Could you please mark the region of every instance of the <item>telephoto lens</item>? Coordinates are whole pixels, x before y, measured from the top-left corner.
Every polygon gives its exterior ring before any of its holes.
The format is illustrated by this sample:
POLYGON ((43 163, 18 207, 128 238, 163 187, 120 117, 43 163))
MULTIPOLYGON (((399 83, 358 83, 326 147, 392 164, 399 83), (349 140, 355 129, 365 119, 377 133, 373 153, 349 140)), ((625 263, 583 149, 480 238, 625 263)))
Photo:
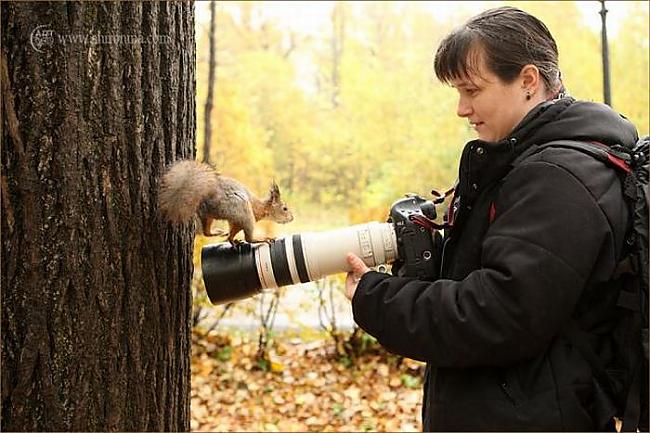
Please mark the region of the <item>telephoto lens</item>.
POLYGON ((332 274, 351 271, 346 259, 347 253, 351 252, 357 255, 370 267, 391 263, 397 259, 397 241, 393 224, 388 223, 372 222, 328 231, 296 234, 278 239, 271 243, 248 244, 244 243, 234 246, 227 242, 206 246, 202 249, 201 262, 204 282, 209 299, 214 304, 229 302, 253 296, 262 290, 313 281, 332 274))

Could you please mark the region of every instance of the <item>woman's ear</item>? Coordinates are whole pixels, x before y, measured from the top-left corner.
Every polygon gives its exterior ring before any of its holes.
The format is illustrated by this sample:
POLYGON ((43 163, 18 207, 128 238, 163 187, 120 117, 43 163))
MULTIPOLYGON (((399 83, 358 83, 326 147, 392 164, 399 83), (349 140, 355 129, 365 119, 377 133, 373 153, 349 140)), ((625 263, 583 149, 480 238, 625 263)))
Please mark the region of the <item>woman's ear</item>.
POLYGON ((545 90, 542 87, 541 79, 539 70, 536 66, 531 64, 527 64, 521 69, 520 74, 520 78, 524 92, 528 95, 534 96, 545 90))

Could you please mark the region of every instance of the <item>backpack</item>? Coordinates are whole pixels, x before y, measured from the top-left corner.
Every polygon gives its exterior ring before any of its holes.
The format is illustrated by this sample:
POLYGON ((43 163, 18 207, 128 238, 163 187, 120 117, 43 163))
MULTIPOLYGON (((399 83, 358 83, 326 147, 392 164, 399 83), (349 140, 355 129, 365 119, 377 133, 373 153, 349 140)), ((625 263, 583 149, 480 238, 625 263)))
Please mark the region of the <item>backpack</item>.
POLYGON ((573 149, 592 156, 617 171, 621 180, 624 199, 628 206, 629 220, 622 257, 611 280, 620 288, 615 309, 612 313, 617 322, 610 334, 615 344, 614 355, 608 358, 613 360, 606 365, 594 349, 594 336, 586 331, 575 319, 570 321, 564 330, 564 334, 572 345, 577 348, 590 365, 596 379, 595 412, 599 428, 616 431, 615 418, 622 422, 620 431, 648 431, 648 348, 649 344, 648 325, 648 291, 649 245, 648 229, 650 200, 648 189, 648 180, 650 135, 640 139, 632 149, 617 145, 611 147, 597 142, 568 141, 554 141, 535 147, 520 157, 518 161, 549 147, 573 149))

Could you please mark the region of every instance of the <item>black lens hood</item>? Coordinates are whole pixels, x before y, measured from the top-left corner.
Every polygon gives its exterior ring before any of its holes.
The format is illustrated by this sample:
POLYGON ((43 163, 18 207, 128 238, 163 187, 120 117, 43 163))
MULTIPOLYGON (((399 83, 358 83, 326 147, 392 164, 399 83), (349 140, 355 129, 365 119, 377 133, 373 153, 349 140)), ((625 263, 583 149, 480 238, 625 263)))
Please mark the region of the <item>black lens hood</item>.
POLYGON ((262 291, 255 261, 255 245, 248 243, 242 243, 234 247, 228 242, 204 246, 201 253, 201 266, 205 285, 208 296, 212 304, 220 304, 250 297, 262 291))

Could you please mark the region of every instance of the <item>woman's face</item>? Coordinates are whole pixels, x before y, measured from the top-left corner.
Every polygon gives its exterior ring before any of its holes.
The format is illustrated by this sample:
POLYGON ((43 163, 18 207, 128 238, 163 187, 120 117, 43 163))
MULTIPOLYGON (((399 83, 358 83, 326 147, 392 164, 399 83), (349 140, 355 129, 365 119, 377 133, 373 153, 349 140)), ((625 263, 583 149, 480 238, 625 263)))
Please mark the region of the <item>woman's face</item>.
POLYGON ((459 92, 459 100, 457 110, 457 115, 467 119, 472 127, 477 131, 479 139, 491 142, 497 142, 507 137, 510 133, 533 107, 542 101, 538 92, 533 91, 530 100, 526 99, 527 91, 536 86, 538 80, 536 80, 535 86, 531 86, 530 77, 526 77, 523 68, 521 74, 511 83, 505 83, 486 67, 482 54, 477 65, 477 72, 467 77, 455 79, 450 83, 459 92))

